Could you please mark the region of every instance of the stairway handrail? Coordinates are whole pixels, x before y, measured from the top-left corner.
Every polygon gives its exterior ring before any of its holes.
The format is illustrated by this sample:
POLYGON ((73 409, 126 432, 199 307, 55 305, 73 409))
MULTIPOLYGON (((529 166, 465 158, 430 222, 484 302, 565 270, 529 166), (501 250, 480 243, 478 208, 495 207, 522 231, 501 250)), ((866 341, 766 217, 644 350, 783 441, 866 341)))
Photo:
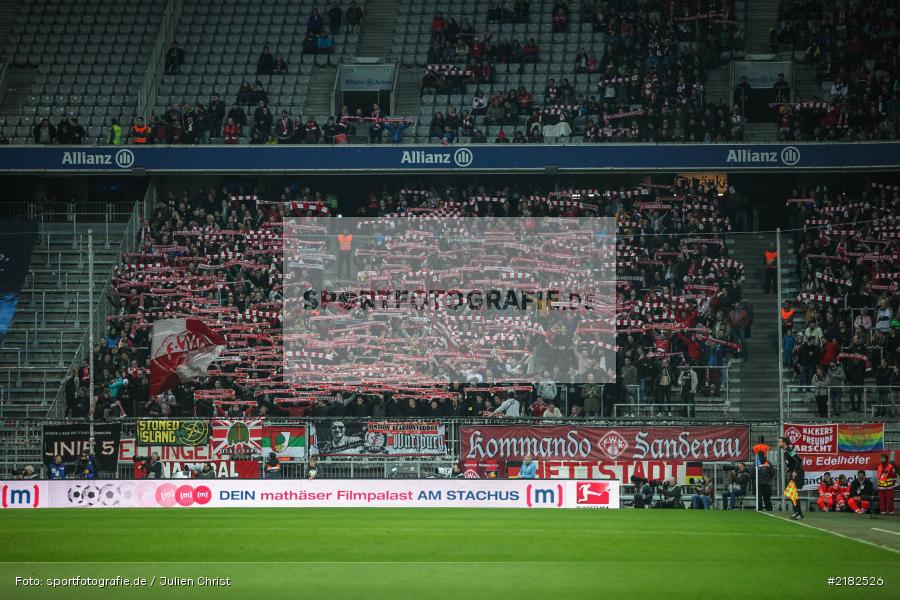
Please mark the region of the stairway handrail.
POLYGON ((165 55, 168 48, 174 40, 174 33, 179 21, 182 9, 182 0, 168 0, 153 51, 148 62, 138 97, 138 115, 147 120, 149 116, 148 111, 152 106, 157 94, 161 72, 161 68, 165 61, 165 55))
MULTIPOLYGON (((108 300, 111 294, 115 289, 113 282, 117 269, 122 264, 121 259, 123 254, 134 252, 140 244, 144 215, 152 211, 157 199, 157 190, 155 181, 151 180, 148 186, 143 200, 135 203, 116 253, 117 258, 111 268, 102 292, 98 296, 96 306, 90 310, 94 310, 94 337, 99 340, 103 339, 103 332, 106 327, 107 318, 113 311, 108 300)), ((58 418, 62 416, 64 408, 65 380, 71 370, 77 368, 91 350, 89 342, 89 332, 86 331, 59 385, 56 395, 47 410, 46 418, 58 418)))

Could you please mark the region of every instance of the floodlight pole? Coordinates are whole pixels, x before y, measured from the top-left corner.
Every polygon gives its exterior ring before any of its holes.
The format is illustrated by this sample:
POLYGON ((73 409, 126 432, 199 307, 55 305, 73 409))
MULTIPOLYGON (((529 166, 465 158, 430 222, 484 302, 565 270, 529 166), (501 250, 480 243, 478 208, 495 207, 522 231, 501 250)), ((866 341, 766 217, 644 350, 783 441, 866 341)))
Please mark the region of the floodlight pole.
POLYGON ((89 417, 89 441, 91 454, 94 452, 94 416, 96 404, 96 398, 94 394, 94 356, 93 352, 94 340, 94 302, 93 298, 94 278, 94 261, 92 229, 88 229, 88 278, 89 282, 88 289, 89 325, 88 339, 89 367, 89 408, 90 412, 89 417))
MULTIPOLYGON (((777 341, 778 351, 778 372, 779 394, 779 429, 776 437, 781 436, 784 429, 784 379, 783 354, 784 350, 783 346, 784 342, 783 337, 783 320, 780 313, 782 304, 782 279, 781 256, 781 232, 780 227, 776 229, 776 287, 777 291, 776 306, 776 315, 778 326, 778 337, 777 341)), ((783 460, 780 460, 781 466, 779 470, 780 476, 780 489, 784 491, 785 485, 785 476, 783 460)), ((781 501, 782 513, 785 509, 785 498, 783 492, 781 495, 781 501)))

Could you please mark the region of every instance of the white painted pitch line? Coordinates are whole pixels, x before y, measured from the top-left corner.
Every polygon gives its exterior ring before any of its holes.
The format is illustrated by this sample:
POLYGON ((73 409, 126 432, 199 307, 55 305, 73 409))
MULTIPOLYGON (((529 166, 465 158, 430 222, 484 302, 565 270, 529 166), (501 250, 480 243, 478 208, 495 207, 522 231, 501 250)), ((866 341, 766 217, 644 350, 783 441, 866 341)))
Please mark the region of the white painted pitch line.
POLYGON ((900 532, 892 531, 874 527, 870 529, 877 531, 894 535, 900 536, 900 532))
POLYGON ((826 529, 807 524, 802 522, 784 518, 778 516, 767 512, 761 512, 760 514, 787 522, 817 530, 849 540, 857 542, 888 551, 900 555, 900 550, 872 542, 855 538, 826 529))

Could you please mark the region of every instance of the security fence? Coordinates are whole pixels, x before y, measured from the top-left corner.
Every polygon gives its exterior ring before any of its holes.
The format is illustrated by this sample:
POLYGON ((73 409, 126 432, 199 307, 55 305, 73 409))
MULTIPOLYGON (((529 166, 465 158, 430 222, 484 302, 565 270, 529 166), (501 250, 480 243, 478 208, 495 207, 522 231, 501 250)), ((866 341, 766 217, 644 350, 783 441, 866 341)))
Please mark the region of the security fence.
MULTIPOLYGON (((777 422, 728 423, 698 420, 686 423, 588 419, 533 419, 523 418, 357 419, 336 417, 308 419, 125 419, 94 425, 95 449, 99 465, 95 479, 130 479, 143 477, 144 461, 151 452, 159 452, 165 465, 164 478, 222 477, 305 479, 408 479, 468 477, 516 477, 522 461, 473 457, 471 449, 515 444, 529 434, 539 439, 530 449, 550 452, 550 458, 536 454, 539 479, 618 479, 622 485, 622 500, 626 506, 634 501, 634 476, 650 480, 658 500, 666 480, 680 486, 682 506, 747 509, 765 506, 762 497, 768 489, 760 485, 750 447, 764 441, 769 447, 768 459, 777 471, 769 491, 775 510, 783 509, 781 458, 775 444, 781 428, 777 422), (142 430, 175 431, 183 424, 199 425, 184 431, 193 435, 197 429, 207 432, 196 447, 137 443, 142 430), (221 433, 217 429, 243 423, 260 443, 244 454, 216 454, 215 444, 247 443, 240 430, 221 433), (289 431, 302 432, 302 453, 282 461, 274 473, 265 465, 271 451, 283 453, 290 442, 279 434, 289 431), (745 464, 751 480, 742 487, 737 463, 745 464), (728 455, 728 435, 740 436, 740 443, 728 455), (705 499, 698 493, 704 481, 715 492, 705 499), (683 454, 690 448, 707 448, 704 457, 683 454), (404 445, 411 442, 424 450, 409 453, 404 445), (508 434, 511 429, 519 438, 493 435, 501 429, 508 434), (429 443, 424 436, 439 435, 440 444, 429 443), (205 465, 213 468, 203 475, 196 472, 205 465), (580 457, 570 454, 576 447, 584 452, 580 457), (113 449, 110 429, 118 434, 113 449), (725 449, 715 446, 725 441, 725 449)), ((75 434, 50 447, 45 430, 86 430, 91 424, 78 420, 12 419, 0 423, 0 478, 18 478, 27 464, 33 467, 38 477, 49 478, 49 470, 44 464, 50 453, 69 452, 67 478, 83 477, 73 468, 79 447, 75 434)), ((890 422, 885 429, 885 450, 895 453, 900 446, 900 427, 890 422)), ((815 502, 816 492, 807 490, 800 493, 803 504, 815 502)))
MULTIPOLYGON (((424 477, 434 475, 437 468, 449 468, 466 460, 460 453, 464 428, 497 425, 551 428, 564 437, 600 437, 601 433, 641 429, 651 431, 672 428, 682 431, 729 427, 749 427, 749 437, 746 441, 750 446, 763 438, 773 447, 780 430, 775 422, 745 423, 698 419, 688 424, 660 420, 648 425, 646 421, 630 420, 507 418, 466 418, 360 419, 335 417, 310 419, 273 418, 246 420, 184 418, 180 421, 197 421, 207 425, 213 440, 217 423, 226 424, 237 422, 256 423, 266 433, 290 429, 303 430, 303 456, 318 455, 324 477, 340 478, 424 477), (409 447, 417 446, 425 449, 409 451, 409 447), (587 428, 605 428, 595 433, 587 428), (435 430, 441 439, 435 444, 435 430)), ((89 427, 86 421, 51 419, 7 419, 0 425, 0 467, 7 477, 17 475, 25 465, 32 465, 37 472, 47 475, 42 440, 45 426, 76 425, 89 427)), ((118 467, 111 471, 101 469, 97 476, 105 478, 134 478, 134 448, 139 445, 141 452, 156 444, 135 444, 139 419, 128 418, 110 422, 119 430, 118 467)), ((178 455, 170 451, 179 463, 216 462, 222 458, 211 454, 199 456, 188 452, 178 455)), ((283 460, 283 477, 306 477, 303 468, 292 466, 305 460, 283 460)), ((263 462, 270 449, 265 444, 238 458, 263 462)), ((593 451, 586 454, 582 463, 597 462, 600 455, 593 451)), ((178 419, 152 419, 157 422, 178 422, 178 419)), ((749 459, 749 447, 742 449, 742 455, 749 459)), ((575 453, 570 458, 581 460, 575 453)))

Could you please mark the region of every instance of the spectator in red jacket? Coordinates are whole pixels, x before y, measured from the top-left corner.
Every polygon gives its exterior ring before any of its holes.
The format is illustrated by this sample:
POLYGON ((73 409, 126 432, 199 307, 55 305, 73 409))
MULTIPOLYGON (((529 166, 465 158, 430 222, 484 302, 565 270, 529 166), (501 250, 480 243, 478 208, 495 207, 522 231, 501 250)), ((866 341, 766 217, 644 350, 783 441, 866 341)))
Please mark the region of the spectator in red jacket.
POLYGON ((224 144, 239 144, 240 127, 235 123, 233 118, 229 117, 223 131, 224 139, 224 144))
POLYGON ((445 37, 447 28, 447 21, 442 12, 437 12, 432 20, 431 27, 432 37, 435 39, 442 39, 445 37))
POLYGON ((823 344, 820 359, 820 365, 827 368, 829 366, 836 360, 841 348, 840 344, 832 337, 823 344))
POLYGON ((823 478, 818 487, 818 497, 817 504, 822 512, 827 512, 834 510, 835 500, 833 491, 834 481, 831 476, 830 472, 825 472, 823 478))

